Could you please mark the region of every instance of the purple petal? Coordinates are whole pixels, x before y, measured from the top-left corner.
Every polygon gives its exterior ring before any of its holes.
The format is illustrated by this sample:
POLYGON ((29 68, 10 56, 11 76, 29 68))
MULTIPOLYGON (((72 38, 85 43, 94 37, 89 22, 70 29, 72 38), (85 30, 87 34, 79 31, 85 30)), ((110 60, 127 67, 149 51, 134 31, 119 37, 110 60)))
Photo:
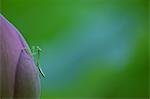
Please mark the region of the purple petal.
POLYGON ((33 61, 31 61, 32 59, 23 49, 22 52, 21 52, 17 67, 16 77, 15 84, 15 88, 14 97, 17 98, 25 97, 28 98, 34 98, 36 99, 40 97, 39 90, 40 90, 39 85, 38 78, 39 80, 38 73, 37 67, 36 69, 33 61))
MULTIPOLYGON (((24 48, 29 48, 26 42, 18 30, 11 24, 2 16, 0 14, 0 96, 3 97, 12 97, 15 95, 21 97, 25 97, 25 94, 18 94, 18 90, 20 93, 24 93, 26 89, 26 92, 28 92, 31 90, 26 88, 28 87, 26 86, 31 87, 32 97, 36 97, 35 99, 37 98, 37 94, 40 94, 38 74, 37 73, 36 68, 33 61, 31 56, 27 54, 26 55, 22 55, 26 53, 24 51, 24 53, 22 52, 24 48), (20 80, 23 80, 24 83, 20 83, 20 80), (32 86, 29 84, 31 84, 30 81, 32 82, 32 86), (23 90, 21 90, 20 91, 20 86, 23 90), (17 85, 19 88, 19 89, 17 89, 17 85), (31 78, 29 76, 30 74, 31 78), (31 58, 26 58, 29 57, 31 58), (27 68, 22 68, 25 67, 27 68), (23 74, 25 73, 26 75, 23 74), (17 93, 14 92, 16 91, 17 93), (27 63, 25 63, 26 61, 27 63), (28 62, 27 61, 28 59, 28 62), (36 87, 38 88, 35 88, 36 87)), ((27 94, 27 96, 31 96, 29 95, 27 94)))

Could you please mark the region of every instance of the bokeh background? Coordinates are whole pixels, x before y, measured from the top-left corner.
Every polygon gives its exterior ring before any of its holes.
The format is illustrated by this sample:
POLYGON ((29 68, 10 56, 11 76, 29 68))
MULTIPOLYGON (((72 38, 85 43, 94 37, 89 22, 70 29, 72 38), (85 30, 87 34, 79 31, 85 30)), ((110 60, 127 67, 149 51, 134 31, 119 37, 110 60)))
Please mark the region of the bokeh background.
POLYGON ((43 50, 42 56, 41 60, 42 68, 46 75, 46 79, 41 77, 41 85, 42 89, 41 94, 41 99, 66 98, 72 99, 77 98, 102 98, 104 99, 119 98, 136 99, 134 98, 148 99, 148 52, 148 0, 1 0, 1 10, 4 16, 20 30, 23 35, 26 39, 30 46, 39 45, 43 50))

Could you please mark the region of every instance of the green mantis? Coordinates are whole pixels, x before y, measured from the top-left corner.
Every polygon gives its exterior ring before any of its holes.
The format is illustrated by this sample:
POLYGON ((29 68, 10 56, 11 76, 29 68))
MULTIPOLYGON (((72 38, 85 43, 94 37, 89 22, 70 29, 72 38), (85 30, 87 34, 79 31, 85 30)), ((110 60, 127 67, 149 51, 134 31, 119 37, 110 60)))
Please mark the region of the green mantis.
POLYGON ((32 46, 32 47, 31 51, 33 56, 36 55, 36 60, 37 58, 36 65, 37 67, 42 76, 45 78, 45 75, 41 67, 40 61, 40 57, 42 49, 38 46, 32 46))
POLYGON ((45 78, 46 77, 42 69, 41 69, 41 65, 40 65, 40 55, 41 55, 41 51, 43 50, 39 46, 32 46, 31 50, 27 48, 25 48, 23 50, 25 50, 29 54, 34 57, 34 59, 36 59, 36 65, 41 75, 45 78), (36 58, 35 58, 36 57, 36 58))
POLYGON ((41 70, 40 57, 42 49, 38 46, 32 46, 32 47, 31 51, 33 56, 36 55, 37 56, 36 60, 37 58, 36 65, 37 67, 42 76, 45 78, 45 75, 42 69, 41 70))

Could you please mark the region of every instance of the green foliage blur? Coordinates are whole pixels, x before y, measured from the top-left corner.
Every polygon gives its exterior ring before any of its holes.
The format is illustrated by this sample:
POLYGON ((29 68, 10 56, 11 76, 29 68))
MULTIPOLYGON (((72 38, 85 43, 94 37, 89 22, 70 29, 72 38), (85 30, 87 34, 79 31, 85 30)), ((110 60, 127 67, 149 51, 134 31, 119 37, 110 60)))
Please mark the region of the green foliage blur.
POLYGON ((1 10, 4 16, 20 30, 23 35, 26 39, 30 46, 34 46, 39 45, 43 49, 42 56, 41 60, 42 68, 46 75, 46 79, 41 77, 41 99, 66 98, 101 98, 106 99, 117 98, 121 98, 134 99, 132 98, 148 99, 148 61, 148 55, 148 0, 1 0, 1 10))

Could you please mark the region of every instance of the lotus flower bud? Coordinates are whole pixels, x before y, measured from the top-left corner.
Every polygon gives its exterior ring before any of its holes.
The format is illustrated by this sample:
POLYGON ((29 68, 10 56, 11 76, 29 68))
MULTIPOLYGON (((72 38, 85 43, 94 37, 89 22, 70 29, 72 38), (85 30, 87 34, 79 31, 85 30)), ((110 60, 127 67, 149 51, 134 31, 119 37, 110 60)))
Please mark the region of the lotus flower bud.
POLYGON ((35 66, 33 58, 25 49, 29 49, 30 52, 30 50, 26 42, 18 30, 9 22, 1 15, 0 16, 0 99, 17 99, 39 99, 40 97, 40 81, 39 79, 37 67, 35 66))

